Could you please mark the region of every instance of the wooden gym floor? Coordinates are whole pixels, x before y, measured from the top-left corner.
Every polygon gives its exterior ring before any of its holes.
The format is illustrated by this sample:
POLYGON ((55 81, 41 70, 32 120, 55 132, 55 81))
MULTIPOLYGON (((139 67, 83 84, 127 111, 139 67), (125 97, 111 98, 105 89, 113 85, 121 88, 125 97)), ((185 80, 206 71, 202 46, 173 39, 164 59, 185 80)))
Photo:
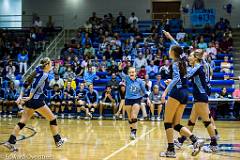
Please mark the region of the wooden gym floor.
MULTIPOLYGON (((2 146, 0 144, 0 159, 38 159, 75 160, 147 160, 154 160, 165 159, 158 156, 160 151, 165 151, 167 142, 164 129, 163 122, 155 122, 143 121, 139 122, 138 137, 135 141, 129 141, 129 130, 127 121, 97 120, 87 121, 89 120, 70 120, 66 119, 62 120, 58 120, 58 122, 62 135, 68 138, 68 142, 60 149, 56 149, 51 135, 48 121, 41 119, 33 119, 26 125, 31 128, 27 128, 23 129, 19 137, 20 138, 24 137, 27 139, 18 142, 19 152, 15 153, 11 153, 2 146), (34 133, 31 129, 32 127, 37 132, 33 137, 27 138, 34 133)), ((209 154, 201 152, 197 157, 191 157, 191 150, 187 142, 184 146, 182 150, 177 150, 177 159, 182 160, 186 159, 188 160, 192 159, 196 160, 221 159, 228 160, 240 159, 240 121, 230 122, 226 122, 218 121, 216 122, 221 138, 219 142, 221 151, 216 154, 209 154)), ((0 121, 0 143, 6 141, 13 127, 18 121, 18 119, 2 119, 0 121)), ((198 122, 193 133, 207 139, 207 132, 200 121, 198 122)), ((186 120, 182 123, 186 125, 186 120)))

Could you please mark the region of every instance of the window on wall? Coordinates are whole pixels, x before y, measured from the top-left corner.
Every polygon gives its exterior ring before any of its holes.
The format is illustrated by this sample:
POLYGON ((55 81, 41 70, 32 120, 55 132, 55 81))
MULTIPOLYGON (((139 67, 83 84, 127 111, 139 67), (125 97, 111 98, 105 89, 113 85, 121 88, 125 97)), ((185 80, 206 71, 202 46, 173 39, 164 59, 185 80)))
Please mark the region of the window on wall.
POLYGON ((0 0, 0 27, 4 28, 11 27, 15 28, 20 27, 22 27, 22 0, 0 0))

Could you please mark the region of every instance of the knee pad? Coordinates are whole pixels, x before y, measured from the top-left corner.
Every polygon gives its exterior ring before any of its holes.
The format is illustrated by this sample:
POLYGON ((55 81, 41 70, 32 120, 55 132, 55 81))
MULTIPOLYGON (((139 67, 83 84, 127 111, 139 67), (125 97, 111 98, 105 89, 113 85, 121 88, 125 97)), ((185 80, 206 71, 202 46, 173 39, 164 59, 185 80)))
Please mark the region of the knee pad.
POLYGON ((211 123, 211 121, 205 121, 203 122, 205 127, 207 128, 211 123))
POLYGON ((24 128, 25 124, 20 122, 17 124, 19 126, 20 130, 24 128))
POLYGON ((132 121, 132 123, 136 123, 138 121, 137 118, 133 118, 132 121))
POLYGON ((172 128, 172 123, 164 123, 165 130, 170 129, 168 128, 172 128))
POLYGON ((57 125, 57 122, 55 118, 54 120, 50 121, 50 125, 57 125))
POLYGON ((195 123, 191 122, 191 120, 188 121, 188 126, 195 126, 195 123))
POLYGON ((180 130, 184 127, 180 124, 178 124, 174 126, 174 130, 175 130, 179 132, 180 132, 180 130))

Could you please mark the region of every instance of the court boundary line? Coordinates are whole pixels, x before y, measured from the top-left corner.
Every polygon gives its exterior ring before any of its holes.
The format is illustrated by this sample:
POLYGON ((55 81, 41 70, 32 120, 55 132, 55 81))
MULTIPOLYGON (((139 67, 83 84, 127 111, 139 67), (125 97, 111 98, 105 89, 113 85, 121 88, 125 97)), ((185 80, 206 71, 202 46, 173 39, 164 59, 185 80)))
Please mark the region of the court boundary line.
POLYGON ((144 137, 148 134, 152 132, 157 128, 155 127, 153 128, 147 132, 143 133, 140 137, 138 137, 133 141, 132 141, 127 144, 126 144, 122 147, 118 149, 106 157, 102 159, 104 160, 107 160, 111 158, 120 152, 124 150, 130 146, 130 145, 134 145, 135 144, 144 137))

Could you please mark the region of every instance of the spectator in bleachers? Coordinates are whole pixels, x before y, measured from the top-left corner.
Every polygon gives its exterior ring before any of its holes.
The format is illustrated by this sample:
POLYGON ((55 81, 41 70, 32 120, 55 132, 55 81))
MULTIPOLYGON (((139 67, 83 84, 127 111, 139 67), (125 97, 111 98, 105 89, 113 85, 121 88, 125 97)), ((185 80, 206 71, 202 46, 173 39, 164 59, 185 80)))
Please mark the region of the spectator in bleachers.
POLYGON ((117 24, 118 27, 122 29, 125 29, 126 25, 126 17, 124 16, 123 15, 121 11, 120 10, 119 15, 116 20, 117 24))
POLYGON ((227 56, 224 57, 224 62, 221 62, 220 66, 221 68, 221 72, 228 73, 230 73, 231 70, 229 69, 233 66, 231 65, 233 64, 229 63, 229 57, 227 56))
POLYGON ((18 55, 19 71, 19 73, 24 73, 22 74, 26 73, 27 69, 28 55, 28 53, 26 49, 22 50, 18 55))
POLYGON ((153 59, 151 62, 150 60, 150 64, 146 67, 147 74, 149 75, 150 79, 156 78, 155 77, 158 72, 158 66, 155 65, 153 59))
POLYGON ((99 119, 102 119, 103 117, 103 109, 108 108, 106 107, 110 107, 112 109, 113 113, 113 119, 117 118, 115 117, 115 113, 117 112, 116 100, 116 96, 114 92, 112 91, 111 86, 107 86, 105 90, 102 95, 100 103, 99 112, 100 114, 99 119))
POLYGON ((117 93, 115 92, 118 92, 119 88, 119 81, 117 80, 116 73, 112 73, 112 75, 111 80, 108 81, 107 86, 111 86, 113 93, 114 91, 116 95, 117 93))
POLYGON ((46 26, 49 31, 53 31, 54 29, 54 23, 52 19, 52 16, 48 16, 48 22, 47 20, 46 26))
POLYGON ((63 75, 63 78, 64 80, 69 79, 75 79, 76 77, 76 75, 72 69, 71 65, 70 67, 69 65, 66 71, 63 75))
POLYGON ((86 48, 88 44, 89 46, 90 44, 90 48, 92 45, 92 41, 90 37, 89 38, 89 33, 87 32, 84 34, 82 34, 81 39, 81 46, 86 48))
POLYGON ((223 39, 220 43, 219 45, 220 47, 220 51, 224 53, 229 53, 230 49, 231 51, 232 45, 232 40, 231 39, 227 37, 223 37, 223 39))
MULTIPOLYGON (((74 100, 75 90, 72 88, 71 83, 72 82, 67 82, 67 85, 63 92, 62 110, 63 113, 64 111, 64 109, 67 108, 68 117, 69 119, 72 118, 71 113, 72 113, 72 109, 74 100)), ((64 114, 62 114, 62 118, 64 118, 64 114)))
POLYGON ((176 38, 177 41, 185 39, 186 33, 185 33, 183 28, 181 28, 180 32, 177 33, 176 38))
POLYGON ((159 72, 162 78, 167 79, 169 79, 171 77, 170 72, 170 64, 169 60, 165 60, 165 61, 164 65, 160 67, 159 72))
POLYGON ((164 91, 166 87, 164 81, 162 79, 161 75, 158 73, 156 76, 156 82, 155 80, 154 86, 157 85, 160 91, 164 91))
POLYGON ((214 60, 211 59, 213 58, 209 55, 207 55, 206 58, 206 63, 207 61, 210 65, 213 72, 214 71, 216 67, 214 60))
MULTIPOLYGON (((220 101, 219 103, 218 101, 217 108, 217 113, 219 113, 223 118, 227 115, 229 115, 230 111, 230 107, 229 103, 225 101, 225 102, 220 101)), ((224 99, 228 99, 233 97, 228 93, 227 94, 227 90, 226 87, 223 87, 220 94, 216 94, 216 98, 224 99)))
POLYGON ((86 23, 84 25, 85 32, 92 33, 92 28, 93 28, 92 24, 88 21, 86 21, 86 23))
MULTIPOLYGON (((233 110, 234 116, 236 119, 240 119, 240 101, 235 101, 234 104, 233 110)), ((240 98, 240 90, 239 85, 235 85, 235 89, 233 93, 233 98, 239 100, 240 98)))
POLYGON ((14 65, 12 60, 11 59, 8 63, 8 64, 5 68, 6 73, 6 77, 9 81, 10 80, 14 81, 16 77, 15 76, 16 69, 15 65, 14 65))
POLYGON ((152 86, 152 82, 149 78, 148 74, 146 74, 144 78, 144 82, 146 90, 149 96, 150 92, 151 94, 152 86))
POLYGON ((88 57, 90 59, 94 59, 95 55, 95 49, 90 45, 92 44, 88 43, 87 42, 86 47, 84 51, 84 56, 88 57))
POLYGON ((13 81, 9 81, 7 86, 4 90, 4 94, 3 109, 3 117, 6 117, 8 114, 9 119, 10 118, 12 117, 12 113, 13 107, 14 106, 16 105, 15 101, 17 100, 18 94, 16 88, 15 90, 15 85, 13 81))
POLYGON ((208 47, 207 44, 204 40, 204 37, 202 35, 200 38, 200 42, 198 44, 198 48, 201 49, 205 49, 205 51, 208 47))
POLYGON ((217 54, 217 50, 216 47, 215 47, 213 42, 209 42, 208 49, 207 47, 206 52, 210 55, 212 59, 216 59, 217 54))
POLYGON ((36 27, 42 27, 42 22, 40 18, 41 17, 36 17, 36 18, 33 23, 33 26, 36 27))
POLYGON ((87 68, 84 72, 83 78, 85 83, 86 83, 86 85, 92 84, 94 79, 98 79, 98 77, 94 71, 93 73, 92 66, 91 66, 87 67, 87 68))
POLYGON ((84 83, 80 83, 79 85, 79 89, 76 92, 75 102, 77 109, 77 119, 80 119, 80 114, 81 110, 85 111, 86 114, 85 119, 88 119, 89 117, 91 118, 92 116, 90 112, 89 113, 89 109, 90 108, 86 107, 86 98, 87 90, 83 87, 85 87, 84 83))
POLYGON ((113 60, 109 60, 111 61, 108 63, 107 71, 109 75, 112 75, 112 73, 118 73, 118 67, 117 63, 113 60))
POLYGON ((93 84, 89 84, 88 87, 89 90, 86 95, 86 104, 90 111, 90 113, 93 113, 94 112, 97 107, 98 109, 99 98, 98 93, 95 89, 94 91, 94 87, 93 84))
POLYGON ((162 110, 162 106, 161 99, 162 93, 159 89, 158 85, 154 85, 153 90, 150 94, 149 97, 151 103, 150 106, 151 116, 151 120, 154 121, 155 119, 154 113, 154 109, 156 108, 158 109, 157 120, 158 121, 160 121, 161 120, 160 115, 162 110))
POLYGON ((138 55, 138 57, 134 60, 133 67, 136 68, 137 73, 141 68, 143 66, 147 66, 147 61, 142 52, 139 52, 138 55))
POLYGON ((131 15, 128 20, 128 24, 133 25, 133 24, 137 24, 139 20, 138 17, 136 17, 134 12, 132 12, 131 15))
POLYGON ((99 64, 99 71, 101 72, 105 72, 107 68, 107 63, 108 63, 106 59, 106 56, 104 56, 103 55, 102 60, 99 64))
POLYGON ((93 12, 92 15, 93 16, 89 18, 89 22, 94 26, 98 24, 101 19, 102 18, 100 18, 96 16, 96 12, 93 12))
POLYGON ((142 66, 140 70, 139 70, 137 74, 138 78, 144 79, 147 74, 147 72, 145 66, 142 66))
POLYGON ((57 83, 55 83, 52 88, 53 88, 51 91, 51 95, 50 99, 51 107, 50 105, 52 112, 56 114, 56 116, 58 116, 61 105, 62 99, 62 95, 63 97, 61 89, 57 83))
POLYGON ((226 29, 226 25, 223 18, 220 18, 220 21, 217 22, 215 26, 215 29, 216 31, 221 30, 225 30, 226 29))
POLYGON ((57 84, 60 89, 63 89, 64 85, 64 82, 62 78, 61 79, 58 73, 55 73, 54 77, 55 78, 51 80, 49 84, 50 89, 51 88, 55 87, 53 86, 57 84))

